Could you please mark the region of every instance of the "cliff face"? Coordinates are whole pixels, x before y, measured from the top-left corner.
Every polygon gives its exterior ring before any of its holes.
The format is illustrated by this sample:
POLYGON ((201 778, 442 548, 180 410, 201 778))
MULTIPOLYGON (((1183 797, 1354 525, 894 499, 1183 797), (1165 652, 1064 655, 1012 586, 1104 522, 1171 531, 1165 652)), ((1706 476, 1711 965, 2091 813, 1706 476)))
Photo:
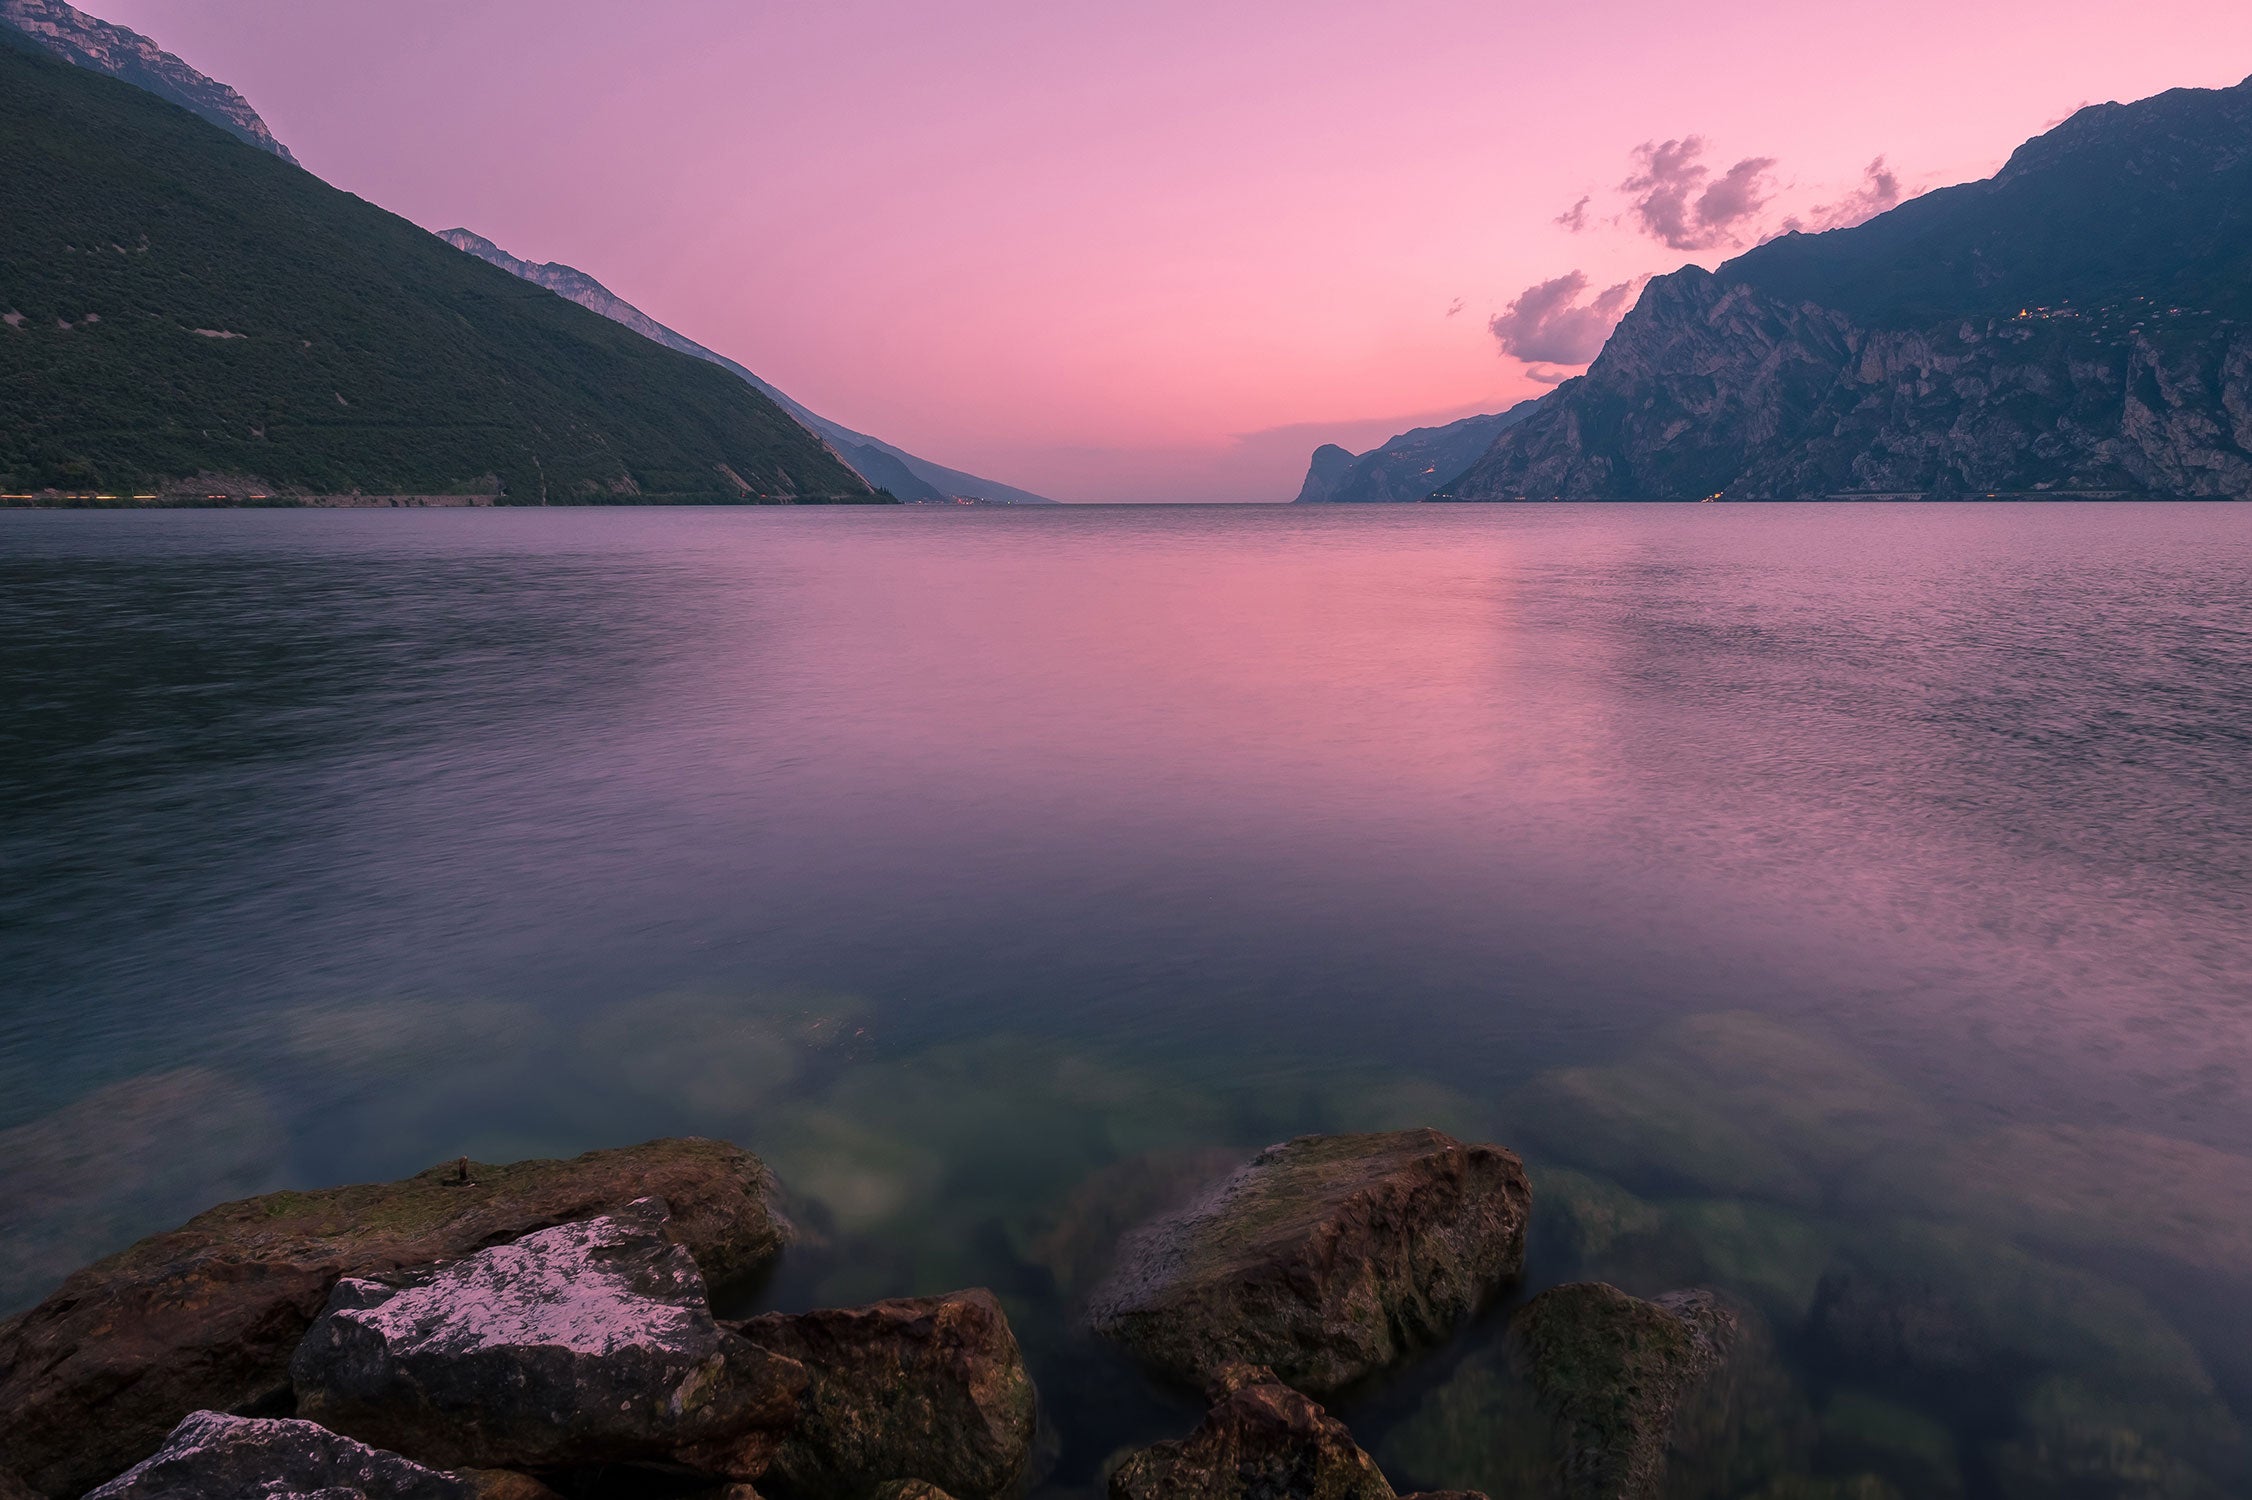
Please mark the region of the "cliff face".
POLYGON ((239 92, 208 77, 138 33, 88 15, 59 0, 0 0, 0 26, 10 27, 41 48, 77 66, 120 79, 190 111, 244 141, 294 164, 296 160, 239 92))
POLYGON ((864 479, 906 502, 949 502, 959 495, 1015 504, 1055 504, 1045 497, 933 463, 817 415, 745 367, 657 321, 584 272, 560 263, 533 263, 510 254, 486 238, 462 227, 440 232, 438 237, 457 248, 597 313, 664 346, 720 366, 768 396, 824 441, 864 479))
POLYGON ((1297 502, 1374 503, 1411 503, 1420 501, 1455 477, 1483 453, 1497 435, 1527 418, 1538 402, 1525 401, 1503 413, 1478 415, 1447 424, 1410 430, 1357 457, 1333 443, 1316 449, 1297 502))
POLYGON ((2093 107, 2021 149, 1994 179, 1929 195, 1854 229, 1776 240, 1709 273, 1693 267, 1653 281, 1585 376, 1561 387, 1525 422, 1505 434, 1441 497, 1451 499, 1785 499, 1878 494, 1961 496, 2007 493, 2252 497, 2252 81, 2231 90, 2176 91, 2134 105, 2093 107))

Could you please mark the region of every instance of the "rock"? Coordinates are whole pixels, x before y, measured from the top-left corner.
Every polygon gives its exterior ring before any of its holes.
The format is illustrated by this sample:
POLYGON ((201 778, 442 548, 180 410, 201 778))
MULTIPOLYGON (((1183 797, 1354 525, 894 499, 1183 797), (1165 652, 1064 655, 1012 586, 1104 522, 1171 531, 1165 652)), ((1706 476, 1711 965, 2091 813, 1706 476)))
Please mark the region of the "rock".
POLYGON ((1394 1491, 1373 1460, 1357 1446, 1347 1429, 1313 1400, 1283 1384, 1270 1369, 1235 1363, 1217 1371, 1207 1392, 1212 1406, 1198 1428, 1187 1439, 1163 1441, 1129 1455, 1108 1482, 1110 1500, 1358 1500, 1394 1500, 1394 1491))
POLYGON ((478 1491, 462 1479, 338 1435, 308 1420, 250 1419, 201 1410, 180 1421, 155 1454, 87 1496, 85 1500, 232 1500, 236 1497, 279 1500, 475 1500, 478 1491))
POLYGON ((668 1213, 661 1199, 643 1199, 616 1213, 542 1230, 451 1264, 398 1274, 382 1282, 352 1277, 341 1281, 290 1363, 299 1414, 332 1428, 438 1466, 554 1467, 671 1459, 688 1448, 785 1430, 795 1419, 806 1376, 793 1362, 765 1354, 723 1331, 709 1310, 705 1283, 690 1252, 667 1237, 668 1213))
POLYGON ((888 1482, 878 1487, 873 1493, 870 1500, 954 1500, 944 1490, 926 1481, 915 1479, 902 1479, 888 1482))
POLYGON ((12 1473, 0 1470, 0 1500, 43 1500, 30 1487, 12 1473))
POLYGON ((1555 1424, 1564 1493, 1571 1500, 1636 1500, 1657 1495, 1665 1474, 1667 1446, 1679 1407, 1697 1384, 1724 1364, 1740 1327, 1737 1315, 1706 1292, 1675 1293, 1652 1301, 1639 1300, 1602 1283, 1576 1283, 1545 1291, 1518 1313, 1509 1330, 1518 1363, 1555 1424))
POLYGON ((1074 1187, 1055 1213, 1053 1222, 1028 1249, 1028 1260, 1050 1271, 1059 1290, 1070 1296, 1097 1284, 1111 1268, 1125 1234, 1144 1222, 1195 1201, 1241 1166, 1242 1153, 1207 1147, 1183 1147, 1147 1152, 1107 1164, 1074 1187))
POLYGON ((941 1297, 894 1299, 857 1308, 767 1315, 734 1326, 744 1340, 774 1357, 802 1364, 810 1379, 798 1426, 780 1445, 759 1483, 772 1494, 815 1500, 859 1496, 893 1480, 914 1479, 966 1500, 1002 1495, 1016 1485, 1030 1460, 1036 1425, 1035 1390, 1004 1312, 990 1292, 978 1288, 941 1297))
POLYGON ((1391 1364, 1419 1343, 1436 1341, 1521 1271, 1530 1189, 1519 1158, 1498 1146, 1463 1144, 1433 1129, 1367 1135, 1308 1136, 1266 1150, 1190 1209, 1152 1222, 1129 1237, 1112 1274, 1090 1299, 1092 1326, 1182 1379, 1201 1379, 1232 1363, 1262 1364, 1299 1388, 1324 1394, 1391 1364))
POLYGON ((516 1471, 503 1469, 457 1468, 451 1472, 467 1486, 472 1500, 562 1500, 556 1491, 532 1476, 516 1471))
POLYGON ((0 1459, 43 1494, 75 1496, 151 1453, 181 1418, 198 1409, 240 1410, 287 1389, 290 1356, 340 1277, 377 1275, 462 1255, 654 1194, 674 1206, 674 1231, 714 1281, 740 1276, 772 1257, 789 1231, 771 1204, 772 1180, 757 1158, 719 1141, 667 1140, 560 1161, 472 1166, 465 1185, 451 1163, 402 1182, 272 1194, 219 1207, 70 1276, 46 1302, 0 1327, 0 1459))

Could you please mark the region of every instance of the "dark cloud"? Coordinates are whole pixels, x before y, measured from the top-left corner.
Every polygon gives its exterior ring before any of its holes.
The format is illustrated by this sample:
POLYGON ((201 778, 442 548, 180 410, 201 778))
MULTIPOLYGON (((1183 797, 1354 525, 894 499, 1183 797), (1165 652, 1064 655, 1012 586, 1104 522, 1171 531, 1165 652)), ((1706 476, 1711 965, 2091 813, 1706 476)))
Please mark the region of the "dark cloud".
POLYGON ((1773 158, 1758 157, 1739 160, 1716 180, 1701 160, 1706 146, 1702 138, 1694 135, 1661 143, 1645 142, 1634 153, 1638 168, 1620 187, 1631 198, 1630 213, 1644 232, 1677 250, 1698 250, 1739 243, 1744 229, 1757 217, 1772 195, 1773 158))
POLYGON ((1453 318, 1465 309, 1465 300, 1459 297, 1454 299, 1447 309, 1445 314, 1446 318, 1453 318))
POLYGON ((1902 201, 1903 194, 1898 174, 1888 167, 1884 157, 1879 156, 1865 168, 1862 183, 1835 203, 1817 205, 1805 215, 1786 219, 1782 227, 1784 231, 1817 232, 1857 225, 1890 209, 1902 201))
POLYGON ((1489 320, 1489 328, 1504 352, 1529 363, 1577 366, 1592 360, 1629 305, 1637 285, 1629 280, 1606 289, 1587 302, 1580 301, 1591 285, 1583 273, 1577 270, 1526 289, 1500 314, 1489 320))
POLYGON ((1530 379, 1541 384, 1554 386, 1574 377, 1574 372, 1569 369, 1558 369, 1535 365, 1527 368, 1524 373, 1530 379))
POLYGON ((1572 207, 1556 217, 1554 222, 1573 233, 1583 232, 1587 226, 1587 215, 1591 200, 1591 195, 1584 195, 1572 207))

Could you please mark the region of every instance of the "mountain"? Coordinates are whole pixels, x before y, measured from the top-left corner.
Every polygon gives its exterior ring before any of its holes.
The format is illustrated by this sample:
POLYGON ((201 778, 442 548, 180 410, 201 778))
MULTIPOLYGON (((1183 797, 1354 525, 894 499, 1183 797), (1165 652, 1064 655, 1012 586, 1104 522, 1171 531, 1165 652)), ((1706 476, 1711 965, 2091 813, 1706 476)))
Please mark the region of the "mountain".
POLYGON ((527 262, 499 248, 490 240, 461 227, 441 232, 439 238, 522 279, 535 283, 665 346, 722 367, 777 402, 825 440, 864 478, 905 502, 946 502, 960 496, 1015 504, 1056 504, 1043 496, 941 466, 820 417, 742 365, 661 324, 583 272, 564 264, 527 262))
POLYGON ((2171 91, 2136 103, 2093 105, 2020 148, 1995 177, 1919 197, 1855 228, 1775 239, 1709 272, 1692 267, 1652 281, 1584 376, 1563 384, 1437 499, 1781 499, 1880 494, 1945 497, 2030 493, 2252 498, 2252 79, 2231 89, 2171 91))
POLYGON ((421 230, 134 86, 59 62, 27 44, 0 46, 0 413, 0 491, 488 494, 515 502, 875 498, 866 484, 776 404, 735 379, 452 250, 421 230))
POLYGON ((236 90, 209 78, 137 32, 94 18, 58 0, 0 0, 0 28, 10 28, 64 61, 124 81, 188 110, 249 144, 294 164, 294 157, 275 137, 255 110, 236 90))
POLYGON ((1297 502, 1357 503, 1421 501, 1462 473, 1487 450, 1498 435, 1528 418, 1538 401, 1526 400, 1502 413, 1472 416, 1444 425, 1410 430, 1357 457, 1334 443, 1316 449, 1297 502))

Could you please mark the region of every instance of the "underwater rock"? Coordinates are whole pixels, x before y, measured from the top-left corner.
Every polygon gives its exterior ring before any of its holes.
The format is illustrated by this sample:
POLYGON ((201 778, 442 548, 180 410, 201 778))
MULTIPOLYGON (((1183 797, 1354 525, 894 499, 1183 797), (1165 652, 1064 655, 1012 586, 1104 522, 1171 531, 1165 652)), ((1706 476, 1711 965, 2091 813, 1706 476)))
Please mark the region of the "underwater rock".
POLYGON ((1036 1426, 1035 1390, 1005 1315, 990 1291, 974 1289, 939 1297, 893 1299, 856 1308, 767 1315, 734 1325, 743 1340, 776 1358, 801 1365, 810 1379, 795 1427, 781 1442, 759 1482, 762 1491, 799 1500, 855 1500, 890 1480, 915 1479, 964 1500, 985 1500, 1013 1489, 1030 1461, 1036 1426))
POLYGON ((2046 1369, 2100 1369, 2120 1388, 2144 1391, 2175 1404, 2211 1402, 2214 1382, 2198 1352, 2146 1298, 2129 1288, 2079 1269, 2039 1259, 1987 1235, 1942 1225, 1902 1223, 1868 1227, 1824 1275, 1806 1326, 1811 1342, 1826 1361, 1850 1373, 1855 1382, 1923 1401, 1944 1387, 1946 1403, 1961 1408, 2006 1403, 2022 1375, 2046 1369))
POLYGON ((530 1475, 506 1469, 457 1468, 452 1473, 468 1487, 471 1500, 562 1500, 555 1490, 530 1475))
POLYGON ((712 1279, 724 1280, 753 1270, 780 1249, 788 1225, 772 1207, 773 1181, 757 1158, 725 1143, 676 1138, 559 1161, 469 1165, 467 1183, 451 1162, 400 1182, 271 1194, 221 1206, 72 1275, 47 1301, 0 1327, 0 1461, 42 1494, 74 1496, 147 1456, 190 1411, 244 1409, 287 1389, 289 1358, 339 1278, 380 1274, 458 1256, 656 1194, 673 1205, 673 1230, 712 1279))
POLYGON ((456 1262, 376 1280, 344 1278, 298 1348, 290 1369, 301 1416, 439 1466, 548 1467, 668 1459, 693 1446, 785 1429, 794 1421, 805 1372, 725 1334, 709 1310, 705 1283, 691 1254, 668 1237, 668 1213, 661 1199, 642 1199, 613 1214, 543 1230, 456 1262))
POLYGON ((1695 1185, 1712 1196, 1746 1196, 1812 1208, 1823 1203, 1830 1185, 1853 1178, 1870 1160, 1935 1144, 1939 1136, 1928 1104, 1845 1048, 1751 1012, 1716 1012, 1687 1017, 1612 1065, 1558 1069, 1541 1075, 1506 1102, 1512 1129, 1547 1155, 1633 1183, 1656 1178, 1695 1185))
POLYGON ((1657 1495, 1666 1474, 1667 1447, 1677 1414, 1697 1384, 1721 1369, 1737 1348, 1741 1316, 1708 1292, 1691 1290, 1645 1302, 1602 1283, 1577 1283, 1544 1291, 1514 1317, 1510 1332, 1516 1360, 1555 1424, 1556 1449, 1568 1500, 1636 1500, 1657 1495))
POLYGON ((252 1419, 199 1410, 179 1422, 155 1454, 87 1496, 85 1500, 214 1500, 218 1497, 258 1497, 269 1500, 477 1500, 478 1490, 458 1476, 418 1465, 398 1455, 367 1446, 306 1420, 252 1419))
POLYGON ((1069 1193, 1047 1227, 1028 1248, 1028 1260, 1048 1270, 1059 1288, 1069 1296, 1096 1284, 1111 1268, 1125 1234, 1153 1217, 1180 1209, 1220 1183, 1242 1163, 1242 1154, 1220 1148, 1180 1147, 1143 1153, 1109 1163, 1087 1177, 1069 1193))
POLYGON ((1393 1363, 1417 1344, 1438 1340, 1521 1271, 1531 1191, 1519 1158, 1498 1146, 1463 1144, 1433 1129, 1377 1134, 1303 1137, 1263 1152, 1195 1205, 1138 1229, 1122 1246, 1117 1267, 1089 1301, 1091 1326, 1174 1376, 1195 1381, 1237 1362, 1265 1366, 1293 1385, 1318 1394, 1331 1391, 1393 1363))
POLYGON ((1110 1477, 1109 1500, 1358 1500, 1394 1500, 1395 1492, 1373 1460, 1357 1446, 1347 1429, 1313 1400, 1281 1383, 1270 1369, 1236 1363, 1217 1372, 1208 1390, 1210 1411, 1188 1439, 1162 1441, 1130 1454, 1110 1477))

